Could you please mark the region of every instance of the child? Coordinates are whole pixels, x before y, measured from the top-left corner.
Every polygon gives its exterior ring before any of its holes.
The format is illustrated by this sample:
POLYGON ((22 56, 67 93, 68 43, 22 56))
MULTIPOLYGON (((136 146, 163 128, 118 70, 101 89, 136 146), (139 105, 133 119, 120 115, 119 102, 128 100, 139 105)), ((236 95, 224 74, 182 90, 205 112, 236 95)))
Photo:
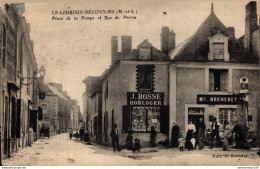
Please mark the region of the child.
POLYGON ((133 153, 136 152, 140 152, 141 147, 140 143, 140 139, 136 138, 135 141, 133 149, 132 148, 133 153))
POLYGON ((180 134, 180 138, 178 140, 180 151, 184 151, 185 139, 186 138, 183 138, 180 134))

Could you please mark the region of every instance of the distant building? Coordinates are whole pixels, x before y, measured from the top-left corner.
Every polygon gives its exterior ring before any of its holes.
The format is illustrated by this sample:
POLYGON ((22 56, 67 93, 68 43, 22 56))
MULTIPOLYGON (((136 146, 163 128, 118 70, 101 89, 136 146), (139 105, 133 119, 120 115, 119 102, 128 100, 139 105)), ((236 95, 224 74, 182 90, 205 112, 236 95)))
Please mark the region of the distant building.
POLYGON ((62 84, 52 83, 48 83, 47 85, 44 81, 44 77, 42 76, 43 77, 39 77, 39 87, 40 93, 44 93, 44 97, 39 99, 39 106, 41 110, 42 108, 42 117, 39 121, 39 130, 44 127, 49 128, 51 132, 51 135, 54 135, 58 133, 67 132, 67 131, 71 126, 71 125, 70 121, 74 119, 70 116, 72 109, 72 104, 70 99, 66 92, 62 90, 62 84))

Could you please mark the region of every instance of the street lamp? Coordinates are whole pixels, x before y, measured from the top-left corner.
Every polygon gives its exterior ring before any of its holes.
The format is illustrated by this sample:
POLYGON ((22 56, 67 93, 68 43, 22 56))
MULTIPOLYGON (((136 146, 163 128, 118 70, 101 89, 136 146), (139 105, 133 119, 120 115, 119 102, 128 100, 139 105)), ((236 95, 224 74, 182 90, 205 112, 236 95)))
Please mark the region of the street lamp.
POLYGON ((45 67, 41 66, 39 70, 40 77, 44 77, 45 75, 45 71, 46 73, 45 67))

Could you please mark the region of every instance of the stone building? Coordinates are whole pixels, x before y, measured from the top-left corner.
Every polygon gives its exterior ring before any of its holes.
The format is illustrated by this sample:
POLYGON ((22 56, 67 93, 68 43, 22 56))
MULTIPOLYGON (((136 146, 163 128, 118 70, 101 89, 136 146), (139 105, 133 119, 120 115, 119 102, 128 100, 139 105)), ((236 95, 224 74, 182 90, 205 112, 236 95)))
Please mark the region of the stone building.
POLYGON ((51 136, 56 134, 58 133, 67 132, 70 126, 70 122, 71 118, 70 115, 72 107, 71 106, 71 102, 70 97, 66 95, 68 94, 62 89, 62 84, 52 83, 48 83, 47 85, 44 81, 44 76, 40 76, 42 77, 39 77, 39 87, 40 93, 44 93, 44 97, 40 98, 39 101, 39 106, 42 111, 42 117, 43 118, 39 119, 39 124, 38 128, 40 129, 44 127, 49 128, 51 133, 51 136))
POLYGON ((28 134, 29 126, 32 126, 36 136, 37 128, 37 108, 38 110, 37 101, 37 66, 33 50, 33 43, 30 39, 29 32, 30 34, 30 27, 23 15, 24 9, 24 4, 4 4, 0 9, 0 32, 1 66, 1 83, 0 87, 1 113, 1 141, 1 152, 4 157, 10 157, 13 152, 17 152, 19 148, 22 148, 28 145, 28 134))
MULTIPOLYGON (((181 135, 186 135, 188 121, 190 120, 196 125, 199 118, 203 118, 208 130, 211 122, 214 116, 223 126, 226 121, 230 122, 231 128, 238 122, 242 127, 247 136, 254 139, 259 128, 259 79, 259 54, 259 27, 256 22, 256 2, 250 2, 246 7, 246 31, 245 36, 238 39, 235 36, 235 27, 227 27, 215 16, 213 4, 209 15, 192 36, 177 46, 175 46, 175 33, 167 27, 163 27, 161 31, 161 51, 155 48, 146 39, 135 49, 131 50, 132 46, 131 42, 132 38, 128 36, 123 36, 121 40, 122 44, 122 51, 118 53, 118 37, 114 36, 111 39, 111 67, 98 77, 88 77, 83 81, 86 85, 86 91, 84 95, 84 105, 86 116, 86 121, 88 128, 96 125, 91 122, 96 117, 98 121, 102 120, 102 125, 97 121, 97 131, 100 129, 103 144, 111 145, 110 132, 113 124, 117 124, 119 129, 120 144, 125 145, 126 133, 130 128, 134 132, 133 137, 141 139, 141 144, 145 146, 149 144, 149 131, 151 126, 155 126, 157 133, 157 143, 171 138, 171 132, 168 130, 172 128, 173 122, 177 122, 180 128, 181 135), (95 108, 97 104, 102 104, 101 117, 95 108), (98 102, 97 98, 103 98, 98 102), (98 88, 101 84, 103 89, 98 88), (247 28, 249 23, 251 27, 247 28)), ((220 129, 222 135, 223 128, 220 129)), ((98 131, 94 135, 99 135, 98 131)))
MULTIPOLYGON (((132 50, 132 38, 128 36, 122 36, 121 40, 122 44, 122 49, 120 54, 118 51, 118 37, 114 36, 111 39, 111 67, 103 73, 100 77, 95 77, 94 89, 88 86, 85 87, 90 91, 88 106, 93 107, 95 114, 94 123, 93 127, 98 126, 95 134, 100 135, 103 144, 111 145, 110 131, 111 131, 113 124, 117 124, 120 131, 120 143, 124 145, 128 129, 131 128, 134 132, 134 138, 140 138, 142 145, 147 145, 149 142, 151 126, 155 126, 158 136, 157 143, 166 139, 169 128, 169 94, 168 78, 169 74, 169 57, 154 47, 145 39, 137 48, 132 50)), ((162 36, 163 36, 165 29, 164 27, 162 30, 162 36)), ((90 123, 89 119, 87 119, 87 123, 90 123)))
POLYGON ((85 108, 83 115, 84 116, 86 121, 85 126, 86 131, 89 133, 89 139, 94 142, 99 143, 103 142, 102 141, 102 94, 101 90, 102 88, 100 82, 99 83, 100 78, 98 77, 88 76, 90 77, 85 78, 83 82, 86 86, 85 97, 82 99, 86 102, 83 103, 83 107, 85 108))
MULTIPOLYGON (((248 129, 250 137, 256 134, 257 128, 257 113, 259 110, 259 103, 257 98, 259 94, 259 85, 257 80, 259 75, 259 60, 257 55, 247 50, 235 36, 235 29, 232 27, 227 27, 217 18, 212 5, 211 13, 200 26, 193 36, 192 36, 168 53, 172 61, 170 65, 170 108, 170 126, 174 120, 179 124, 182 135, 186 135, 186 126, 191 119, 195 125, 199 118, 203 118, 208 129, 213 117, 216 117, 219 122, 224 126, 225 121, 229 121, 232 130, 237 120, 245 131, 248 129)), ((245 13, 250 13, 250 10, 245 13)), ((253 3, 251 1, 249 5, 253 3)))

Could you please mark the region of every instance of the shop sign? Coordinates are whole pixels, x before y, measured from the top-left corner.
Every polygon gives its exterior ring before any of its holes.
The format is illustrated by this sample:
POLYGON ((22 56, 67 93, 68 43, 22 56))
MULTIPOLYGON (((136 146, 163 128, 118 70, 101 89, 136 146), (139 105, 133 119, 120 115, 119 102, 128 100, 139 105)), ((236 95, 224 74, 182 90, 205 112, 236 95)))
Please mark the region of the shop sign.
POLYGON ((243 96, 233 95, 197 95, 197 104, 225 104, 234 105, 238 104, 238 102, 243 100, 243 96))
POLYGON ((132 92, 128 92, 127 95, 127 104, 130 106, 163 106, 163 93, 144 93, 132 92))

